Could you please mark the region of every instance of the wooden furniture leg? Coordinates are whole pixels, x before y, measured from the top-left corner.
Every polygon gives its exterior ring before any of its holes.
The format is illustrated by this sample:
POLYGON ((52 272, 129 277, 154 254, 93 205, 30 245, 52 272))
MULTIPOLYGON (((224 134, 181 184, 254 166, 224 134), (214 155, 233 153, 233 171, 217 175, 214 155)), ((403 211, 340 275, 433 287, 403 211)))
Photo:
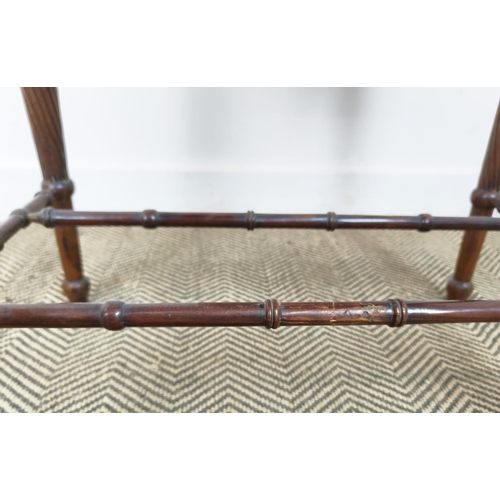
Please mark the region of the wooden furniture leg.
MULTIPOLYGON (((500 104, 499 104, 492 129, 477 188, 473 192, 471 196, 472 206, 470 216, 491 216, 495 207, 499 207, 500 173, 500 104)), ((465 300, 470 296, 473 290, 473 285, 471 281, 487 231, 465 231, 457 261, 454 275, 449 281, 447 287, 448 299, 455 300, 465 300)))
MULTIPOLYGON (((22 90, 34 139, 43 175, 44 181, 42 185, 44 189, 50 186, 55 187, 55 199, 51 206, 55 208, 73 210, 71 196, 73 190, 73 183, 68 177, 64 139, 58 99, 57 88, 46 87, 40 88, 30 88, 26 87, 22 90)), ((65 277, 62 286, 65 293, 71 302, 83 302, 87 301, 89 286, 89 280, 83 275, 77 227, 55 227, 55 233, 65 277)))

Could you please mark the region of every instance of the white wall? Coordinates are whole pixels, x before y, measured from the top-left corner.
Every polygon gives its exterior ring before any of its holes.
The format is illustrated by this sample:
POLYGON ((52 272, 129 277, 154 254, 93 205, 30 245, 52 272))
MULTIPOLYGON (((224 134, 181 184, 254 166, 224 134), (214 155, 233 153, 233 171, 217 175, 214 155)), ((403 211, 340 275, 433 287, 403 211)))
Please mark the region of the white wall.
MULTIPOLYGON (((413 214, 424 212, 445 215, 466 215, 469 209, 469 195, 476 183, 499 97, 500 89, 401 89, 397 88, 317 89, 273 89, 219 88, 199 89, 61 88, 60 96, 70 173, 77 187, 74 200, 78 209, 140 210, 150 208, 166 211, 220 211, 315 212, 413 214)), ((2 88, 0 94, 0 219, 4 219, 12 210, 26 203, 39 188, 41 175, 20 91, 15 88, 2 88)))

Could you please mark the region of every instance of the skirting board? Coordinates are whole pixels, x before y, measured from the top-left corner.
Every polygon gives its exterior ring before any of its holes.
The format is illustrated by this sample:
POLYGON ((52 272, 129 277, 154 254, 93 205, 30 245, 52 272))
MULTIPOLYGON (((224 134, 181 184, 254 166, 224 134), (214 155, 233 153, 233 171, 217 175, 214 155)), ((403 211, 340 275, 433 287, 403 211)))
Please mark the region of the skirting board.
MULTIPOLYGON (((72 178, 76 186, 74 205, 77 210, 124 210, 137 211, 149 208, 165 211, 188 211, 244 212, 248 210, 270 213, 324 213, 331 211, 339 213, 416 215, 422 213, 451 216, 466 216, 470 209, 470 194, 476 186, 478 172, 442 173, 431 174, 427 168, 422 173, 366 172, 347 173, 266 171, 261 169, 254 172, 214 172, 178 171, 142 168, 109 169, 83 168, 72 168, 72 178)), ((40 188, 41 176, 35 164, 32 168, 0 169, 0 220, 4 220, 19 204, 28 202, 40 188), (26 183, 26 177, 33 179, 33 183, 26 183)))

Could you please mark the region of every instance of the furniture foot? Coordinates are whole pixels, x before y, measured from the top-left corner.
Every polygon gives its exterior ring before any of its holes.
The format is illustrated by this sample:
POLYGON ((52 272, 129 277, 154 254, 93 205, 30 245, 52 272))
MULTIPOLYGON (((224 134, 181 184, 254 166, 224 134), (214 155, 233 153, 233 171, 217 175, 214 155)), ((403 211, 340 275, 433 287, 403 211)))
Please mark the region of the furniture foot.
MULTIPOLYGON (((477 188, 472 194, 471 199, 473 206, 470 215, 491 217, 494 209, 500 206, 498 192, 500 188, 500 104, 497 111, 486 152, 477 188)), ((487 232, 483 231, 465 231, 457 261, 454 275, 448 283, 447 290, 448 300, 463 300, 468 298, 473 290, 472 278, 487 232)))
POLYGON ((86 302, 88 299, 88 293, 90 285, 89 280, 84 276, 83 278, 77 281, 71 281, 67 279, 64 280, 62 286, 63 290, 68 298, 72 302, 86 302))
POLYGON ((468 281, 469 282, 459 281, 453 277, 448 281, 447 288, 447 296, 449 300, 465 300, 469 298, 473 290, 473 286, 472 282, 468 281))

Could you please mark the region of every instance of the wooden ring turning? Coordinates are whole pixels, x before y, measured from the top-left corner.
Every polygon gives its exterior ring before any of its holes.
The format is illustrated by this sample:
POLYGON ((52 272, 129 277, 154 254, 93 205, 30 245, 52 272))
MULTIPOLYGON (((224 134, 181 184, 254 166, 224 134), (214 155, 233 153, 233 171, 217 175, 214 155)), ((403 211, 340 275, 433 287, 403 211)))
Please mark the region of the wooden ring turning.
POLYGON ((389 326, 394 327, 401 327, 405 325, 407 320, 408 314, 408 308, 404 300, 400 299, 389 299, 390 304, 391 303, 393 311, 393 317, 391 323, 389 323, 389 326))
POLYGON ((102 305, 100 317, 100 322, 102 327, 108 330, 116 331, 124 329, 125 325, 123 315, 123 311, 124 303, 120 301, 107 301, 102 305))
POLYGON ((275 299, 266 299, 265 304, 266 322, 265 326, 269 329, 276 329, 280 326, 281 320, 281 307, 279 301, 275 299))
POLYGON ((247 229, 251 231, 253 231, 255 226, 255 214, 253 211, 249 211, 248 210, 246 219, 247 225, 247 229))

